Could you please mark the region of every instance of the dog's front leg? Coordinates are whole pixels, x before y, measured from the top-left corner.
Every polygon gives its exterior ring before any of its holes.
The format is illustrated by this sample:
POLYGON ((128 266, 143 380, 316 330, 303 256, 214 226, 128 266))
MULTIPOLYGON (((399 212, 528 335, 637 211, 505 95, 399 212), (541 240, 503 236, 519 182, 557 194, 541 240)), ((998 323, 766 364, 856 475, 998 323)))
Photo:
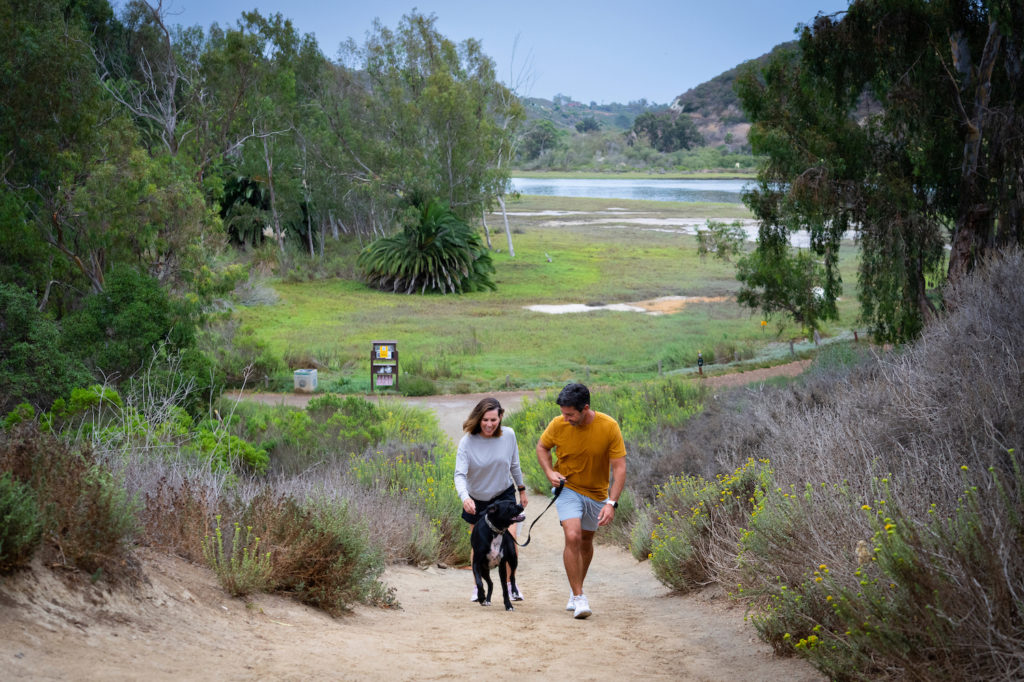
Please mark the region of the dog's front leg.
POLYGON ((499 563, 498 570, 501 587, 502 591, 503 601, 506 611, 510 611, 513 610, 509 592, 508 579, 508 559, 504 554, 499 563))
POLYGON ((493 584, 489 574, 489 568, 486 557, 481 561, 474 555, 473 568, 474 576, 477 589, 477 601, 483 606, 489 606, 492 594, 493 584))
POLYGON ((518 562, 517 552, 513 542, 509 552, 504 555, 506 556, 508 565, 508 583, 510 590, 510 596, 518 593, 518 590, 516 582, 516 574, 518 562))

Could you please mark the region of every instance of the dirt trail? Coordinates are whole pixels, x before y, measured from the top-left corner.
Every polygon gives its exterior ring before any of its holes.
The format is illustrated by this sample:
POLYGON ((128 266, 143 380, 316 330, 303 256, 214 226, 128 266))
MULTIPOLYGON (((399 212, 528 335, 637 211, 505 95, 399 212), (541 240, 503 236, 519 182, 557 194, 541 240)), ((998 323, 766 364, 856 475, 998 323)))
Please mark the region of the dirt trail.
MULTIPOLYGON (((537 522, 530 545, 521 550, 519 580, 525 599, 510 612, 469 602, 473 582, 469 570, 398 566, 388 570, 384 579, 397 590, 402 609, 387 610, 361 607, 338 620, 279 596, 259 596, 249 605, 225 595, 210 571, 175 558, 143 551, 141 556, 151 585, 128 592, 92 588, 71 592, 48 571, 25 572, 0 583, 0 663, 4 679, 61 680, 195 679, 370 680, 568 679, 577 680, 818 680, 823 679, 801 660, 776 658, 744 620, 742 610, 713 589, 690 597, 673 595, 653 577, 648 567, 620 549, 598 545, 586 587, 594 613, 588 620, 574 620, 564 607, 568 592, 561 564, 561 534, 553 509, 537 522)), ((527 513, 531 521, 547 502, 536 495, 527 513)))

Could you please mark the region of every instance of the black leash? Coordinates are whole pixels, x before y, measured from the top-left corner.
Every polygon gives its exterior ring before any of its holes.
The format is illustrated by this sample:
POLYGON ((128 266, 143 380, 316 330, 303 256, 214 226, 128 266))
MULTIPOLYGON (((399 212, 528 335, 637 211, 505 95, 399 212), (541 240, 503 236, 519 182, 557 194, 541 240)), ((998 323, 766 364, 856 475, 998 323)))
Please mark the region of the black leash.
POLYGON ((560 479, 559 486, 552 488, 553 496, 546 508, 539 514, 529 526, 527 540, 523 543, 519 543, 513 538, 514 542, 520 547, 524 547, 528 545, 531 539, 530 535, 533 527, 539 519, 554 503, 564 487, 565 483, 565 479, 560 479))

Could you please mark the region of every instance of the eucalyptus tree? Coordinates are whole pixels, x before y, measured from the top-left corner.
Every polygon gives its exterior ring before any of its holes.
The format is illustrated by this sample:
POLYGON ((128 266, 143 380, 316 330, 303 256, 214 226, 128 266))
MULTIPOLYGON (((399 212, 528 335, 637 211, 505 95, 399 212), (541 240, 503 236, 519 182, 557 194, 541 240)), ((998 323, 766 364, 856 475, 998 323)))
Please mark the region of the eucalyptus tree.
MULTIPOLYGON (((510 257, 515 258, 514 246, 504 198, 510 186, 510 181, 503 173, 507 171, 516 155, 520 137, 518 131, 525 119, 525 110, 517 93, 523 85, 532 80, 533 75, 528 63, 517 68, 515 55, 518 42, 518 35, 514 43, 509 85, 505 88, 499 84, 496 89, 495 115, 502 132, 498 146, 495 167, 500 183, 494 197, 500 208, 510 257)), ((489 206, 485 204, 483 215, 483 222, 488 248, 491 248, 490 236, 485 217, 489 206)))
MULTIPOLYGON (((104 111, 102 91, 95 80, 89 48, 86 18, 75 10, 64 16, 62 3, 52 0, 11 0, 0 5, 0 68, 0 199, 4 217, 0 222, 0 240, 4 245, 4 278, 36 292, 49 292, 52 284, 77 278, 75 263, 58 253, 54 245, 62 242, 60 199, 65 180, 75 176, 89 150, 97 148, 97 133, 104 111)), ((58 297, 67 290, 58 288, 58 297)))
POLYGON ((0 16, 12 39, 3 43, 2 89, 4 106, 0 112, 0 147, 6 150, 2 179, 3 205, 9 217, 0 228, 5 239, 21 236, 25 241, 12 247, 13 256, 26 258, 19 267, 32 276, 19 279, 41 293, 44 307, 55 284, 62 303, 104 289, 105 275, 114 264, 126 263, 165 282, 178 282, 183 265, 195 251, 192 243, 210 218, 184 167, 169 160, 149 157, 131 120, 100 85, 90 42, 100 22, 111 20, 112 14, 92 3, 93 14, 78 14, 73 6, 52 0, 27 2, 4 3, 0 16))
POLYGON ((820 264, 825 303, 830 305, 842 290, 838 266, 838 244, 847 230, 856 230, 861 250, 858 278, 862 318, 883 341, 913 338, 936 309, 934 286, 944 278, 956 282, 990 251, 1024 240, 1021 211, 1024 189, 1024 7, 1016 0, 854 0, 846 12, 819 17, 803 28, 796 52, 780 52, 764 69, 749 70, 738 79, 738 91, 752 125, 750 140, 755 153, 768 156, 755 189, 745 199, 760 220, 759 267, 751 267, 747 285, 763 293, 772 277, 772 260, 795 258, 788 248, 789 234, 798 229, 810 230, 810 248, 820 264))
POLYGON ((196 113, 197 132, 192 152, 204 180, 258 188, 265 202, 231 204, 238 192, 219 196, 226 221, 251 220, 253 210, 266 213, 257 219, 265 225, 283 252, 289 227, 304 235, 313 233, 308 219, 309 181, 308 155, 302 149, 305 139, 300 130, 316 109, 308 106, 310 82, 321 80, 324 59, 312 35, 300 35, 289 20, 278 14, 265 16, 255 11, 245 12, 234 27, 224 29, 213 24, 200 58, 202 90, 196 113))
POLYGON ((190 109, 201 88, 197 48, 202 32, 199 28, 183 29, 168 24, 162 1, 132 0, 126 4, 122 14, 123 30, 112 34, 106 43, 94 46, 94 55, 100 70, 100 81, 112 97, 130 112, 139 127, 151 137, 171 155, 176 155, 184 137, 193 132, 194 121, 189 119, 190 109))
POLYGON ((479 42, 470 39, 458 45, 436 32, 436 17, 413 13, 404 17, 394 32, 377 21, 362 48, 349 41, 335 78, 334 93, 345 100, 331 102, 328 116, 340 149, 345 153, 345 173, 354 187, 373 188, 376 199, 386 205, 374 210, 388 212, 390 206, 405 204, 409 197, 438 197, 462 217, 477 216, 491 198, 505 190, 509 170, 496 164, 514 131, 512 126, 501 123, 509 113, 506 87, 496 80, 493 61, 483 53, 479 42))

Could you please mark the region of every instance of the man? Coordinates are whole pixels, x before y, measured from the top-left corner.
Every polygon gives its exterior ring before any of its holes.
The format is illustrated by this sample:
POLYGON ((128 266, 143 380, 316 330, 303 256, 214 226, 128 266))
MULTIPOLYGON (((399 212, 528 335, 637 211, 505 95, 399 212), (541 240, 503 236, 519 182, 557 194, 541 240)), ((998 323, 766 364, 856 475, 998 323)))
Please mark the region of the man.
POLYGON ((573 612, 575 618, 588 618, 592 612, 583 590, 583 584, 593 556, 593 540, 597 527, 609 524, 613 519, 625 482, 626 467, 624 443, 618 423, 610 416, 590 409, 590 391, 583 384, 571 383, 564 387, 556 400, 562 414, 551 421, 541 436, 537 446, 538 461, 553 486, 557 486, 564 480, 564 487, 557 499, 556 506, 564 535, 563 562, 572 593, 565 609, 573 612), (552 465, 552 450, 556 451, 557 464, 552 465), (609 494, 609 469, 613 476, 609 494))

